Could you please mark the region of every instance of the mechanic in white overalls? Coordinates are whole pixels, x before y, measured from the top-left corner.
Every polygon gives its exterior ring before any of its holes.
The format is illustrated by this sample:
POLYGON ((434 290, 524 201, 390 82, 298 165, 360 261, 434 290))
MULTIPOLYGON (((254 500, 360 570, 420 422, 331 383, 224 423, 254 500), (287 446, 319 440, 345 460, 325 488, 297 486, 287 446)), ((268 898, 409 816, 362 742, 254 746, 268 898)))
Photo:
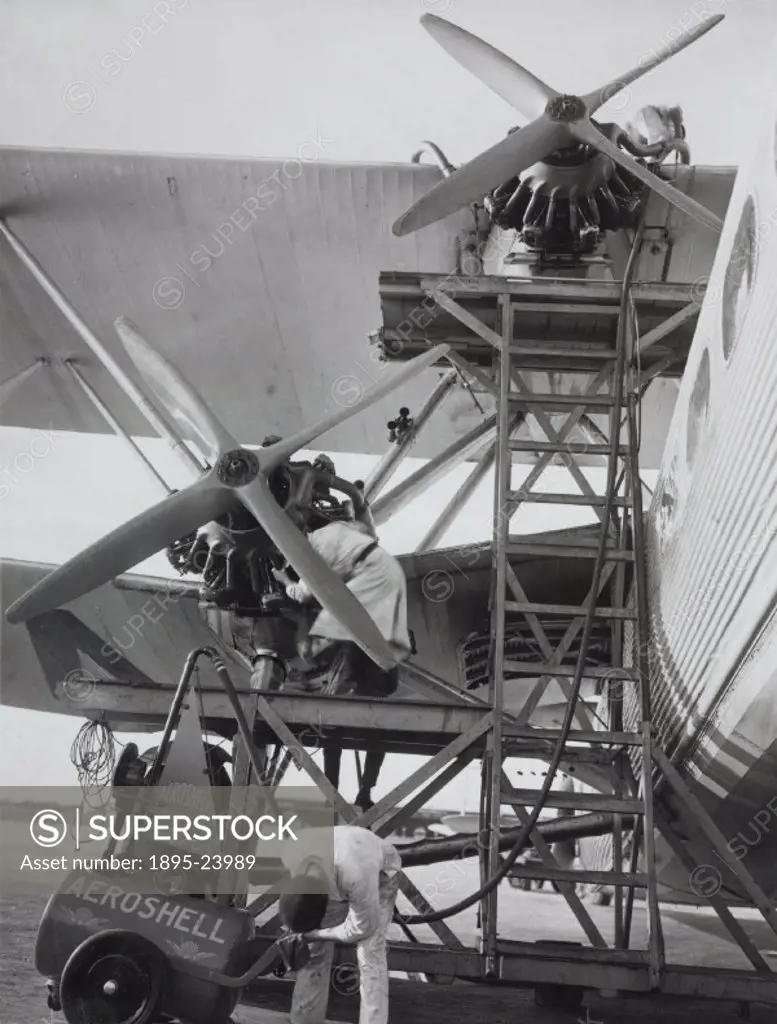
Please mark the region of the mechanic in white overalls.
POLYGON ((325 1024, 335 943, 356 944, 360 979, 360 1024, 388 1024, 388 969, 386 940, 397 896, 401 859, 395 847, 369 830, 344 824, 327 831, 323 842, 333 843, 333 858, 310 855, 308 845, 285 844, 283 858, 291 876, 279 903, 279 915, 284 928, 305 938, 310 948, 310 961, 296 973, 289 1024, 325 1024))
MULTIPOLYGON (((337 576, 341 578, 370 615, 386 640, 402 660, 411 654, 411 643, 407 625, 407 591, 405 575, 397 559, 379 546, 376 531, 367 506, 348 521, 332 521, 310 533, 307 540, 337 576)), ((329 611, 322 609, 310 629, 309 635, 300 652, 307 661, 313 662, 334 644, 352 643, 351 635, 329 611)), ((294 583, 284 572, 275 571, 275 577, 285 584, 287 595, 294 601, 305 603, 313 600, 313 594, 303 580, 294 583)))
MULTIPOLYGON (((407 587, 405 574, 396 558, 380 547, 369 509, 365 507, 349 521, 333 521, 311 532, 307 537, 314 549, 366 609, 401 662, 413 652, 407 624, 407 587)), ((329 692, 342 695, 349 694, 374 698, 390 696, 398 688, 398 670, 383 672, 351 639, 351 635, 329 611, 322 609, 299 647, 301 659, 310 666, 331 665, 329 692)), ((384 757, 383 751, 368 750, 360 789, 355 802, 363 811, 372 806, 371 791, 377 780, 384 757)), ((285 585, 287 596, 296 602, 308 603, 314 596, 303 580, 292 582, 286 573, 275 571, 276 578, 285 585)), ((329 781, 338 789, 341 752, 338 748, 324 745, 324 770, 329 781)))

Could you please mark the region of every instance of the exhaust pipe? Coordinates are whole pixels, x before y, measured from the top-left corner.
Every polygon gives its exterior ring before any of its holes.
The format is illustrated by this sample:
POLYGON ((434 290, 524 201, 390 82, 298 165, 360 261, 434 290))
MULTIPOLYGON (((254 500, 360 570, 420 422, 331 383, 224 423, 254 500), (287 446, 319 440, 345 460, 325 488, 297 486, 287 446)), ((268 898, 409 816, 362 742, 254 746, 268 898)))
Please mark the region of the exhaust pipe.
POLYGON ((453 174, 455 169, 441 149, 434 143, 427 140, 423 140, 423 145, 411 158, 411 162, 416 163, 420 163, 421 156, 426 152, 431 153, 446 178, 453 174))

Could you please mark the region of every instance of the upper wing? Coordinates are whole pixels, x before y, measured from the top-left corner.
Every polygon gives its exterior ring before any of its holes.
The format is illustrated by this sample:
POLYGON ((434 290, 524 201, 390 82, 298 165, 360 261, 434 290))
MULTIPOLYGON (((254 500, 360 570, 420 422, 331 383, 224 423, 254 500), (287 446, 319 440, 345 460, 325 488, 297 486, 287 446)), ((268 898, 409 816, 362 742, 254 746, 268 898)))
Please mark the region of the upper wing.
MULTIPOLYGON (((217 415, 242 443, 258 442, 271 433, 289 437, 305 424, 352 403, 392 371, 370 348, 366 336, 383 324, 378 283, 380 273, 456 274, 461 238, 475 228, 471 212, 466 208, 410 238, 395 238, 390 229, 397 217, 441 180, 438 167, 416 164, 366 165, 326 163, 324 140, 313 159, 314 144, 304 150, 309 162, 135 155, 0 148, 0 192, 5 220, 120 365, 135 376, 112 326, 118 316, 129 316, 166 356, 182 367, 217 415)), ((108 431, 63 362, 70 357, 126 429, 137 436, 152 433, 147 423, 9 247, 0 238, 0 300, 3 310, 3 377, 6 382, 47 356, 51 361, 2 399, 0 424, 82 431, 108 431)), ((646 247, 636 276, 643 279, 698 282, 708 274, 715 251, 709 233, 685 219, 681 230, 646 247)), ((385 421, 394 417, 400 403, 417 410, 430 390, 438 372, 430 369, 367 417, 335 428, 321 443, 330 451, 383 453, 387 443, 385 421)), ((419 438, 414 454, 430 458, 473 426, 471 397, 442 405, 419 438)), ((721 215, 729 195, 717 188, 719 168, 680 168, 676 185, 721 215)), ((675 223, 665 201, 653 196, 648 217, 649 224, 675 223)), ((402 328, 412 333, 430 318, 421 295, 402 328)))
MULTIPOLYGON (((304 151, 307 161, 254 160, 0 149, 0 192, 5 220, 120 365, 135 375, 112 326, 119 315, 129 317, 190 379, 228 429, 243 443, 259 442, 268 434, 287 436, 353 402, 393 371, 369 350, 368 334, 380 328, 379 272, 390 269, 448 274, 457 270, 459 233, 474 227, 467 210, 415 239, 399 240, 390 231, 396 217, 438 181, 442 173, 434 165, 352 165, 327 163, 312 143, 304 151)), ((28 379, 2 403, 0 424, 82 431, 108 431, 62 361, 74 356, 85 376, 130 434, 150 434, 148 425, 2 238, 0 238, 0 299, 3 309, 3 379, 11 378, 45 355, 54 361, 28 379)), ((380 404, 372 417, 335 428, 323 441, 328 450, 383 452, 387 444, 385 424, 403 403, 417 408, 438 378, 433 368, 380 404)), ((430 456, 467 428, 452 422, 443 408, 421 442, 430 456)))

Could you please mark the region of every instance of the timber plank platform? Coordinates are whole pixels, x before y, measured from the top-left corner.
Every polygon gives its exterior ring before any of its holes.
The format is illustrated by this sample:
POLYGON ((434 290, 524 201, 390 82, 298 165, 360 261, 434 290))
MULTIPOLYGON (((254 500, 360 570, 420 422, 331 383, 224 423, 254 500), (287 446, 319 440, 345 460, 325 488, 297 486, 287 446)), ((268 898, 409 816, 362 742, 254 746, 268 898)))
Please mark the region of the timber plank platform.
MULTIPOLYGON (((438 342, 448 342, 456 353, 480 368, 491 368, 494 348, 463 325, 443 304, 452 299, 466 315, 492 331, 499 332, 500 315, 496 295, 509 295, 515 310, 511 348, 516 363, 524 369, 547 369, 549 359, 564 354, 572 371, 596 370, 615 355, 615 339, 621 292, 621 282, 491 276, 436 275, 392 272, 379 275, 383 322, 379 343, 386 360, 406 361, 438 342)), ((663 376, 682 376, 701 304, 694 284, 638 281, 632 284, 630 293, 639 316, 640 331, 650 342, 643 353, 642 370, 653 368, 663 376)))
MULTIPOLYGON (((253 716, 256 696, 263 697, 280 716, 303 747, 318 748, 323 741, 335 741, 346 749, 363 749, 365 744, 396 753, 436 753, 482 722, 490 712, 481 705, 431 703, 418 700, 377 699, 261 692, 238 690, 237 694, 245 712, 253 716), (387 707, 391 708, 390 729, 387 724, 387 707)), ((90 715, 104 713, 121 717, 124 722, 141 725, 163 719, 173 691, 171 686, 101 682, 93 684, 87 709, 90 715)), ((535 756, 556 740, 557 732, 551 730, 516 724, 507 715, 503 729, 505 747, 517 756, 535 756)), ((214 732, 232 735, 235 729, 231 706, 224 690, 214 687, 201 687, 200 692, 204 720, 214 732)), ((571 730, 569 742, 638 745, 642 738, 636 734, 571 730)), ((270 726, 260 721, 257 725, 257 742, 275 743, 277 739, 270 726)), ((485 737, 472 741, 472 750, 485 747, 485 737)), ((567 674, 564 667, 550 666, 549 673, 567 674)))

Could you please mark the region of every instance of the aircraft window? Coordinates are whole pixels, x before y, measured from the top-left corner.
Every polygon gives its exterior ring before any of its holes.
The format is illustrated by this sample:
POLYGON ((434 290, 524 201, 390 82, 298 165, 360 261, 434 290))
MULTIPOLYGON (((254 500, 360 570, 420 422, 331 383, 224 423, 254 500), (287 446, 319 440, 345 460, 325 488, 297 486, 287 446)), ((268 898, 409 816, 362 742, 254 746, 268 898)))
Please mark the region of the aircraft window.
POLYGON ((743 208, 726 271, 723 285, 722 308, 722 339, 724 356, 728 362, 741 330, 748 308, 756 271, 757 249, 756 223, 754 201, 749 195, 743 208))
POLYGON ((659 486, 657 493, 659 502, 658 525, 658 531, 662 548, 667 543, 674 528, 678 501, 677 474, 677 455, 672 458, 670 466, 659 486))
POLYGON ((689 469, 691 468, 700 444, 709 411, 710 383, 710 363, 709 350, 705 348, 698 369, 690 400, 686 437, 686 458, 689 469))

